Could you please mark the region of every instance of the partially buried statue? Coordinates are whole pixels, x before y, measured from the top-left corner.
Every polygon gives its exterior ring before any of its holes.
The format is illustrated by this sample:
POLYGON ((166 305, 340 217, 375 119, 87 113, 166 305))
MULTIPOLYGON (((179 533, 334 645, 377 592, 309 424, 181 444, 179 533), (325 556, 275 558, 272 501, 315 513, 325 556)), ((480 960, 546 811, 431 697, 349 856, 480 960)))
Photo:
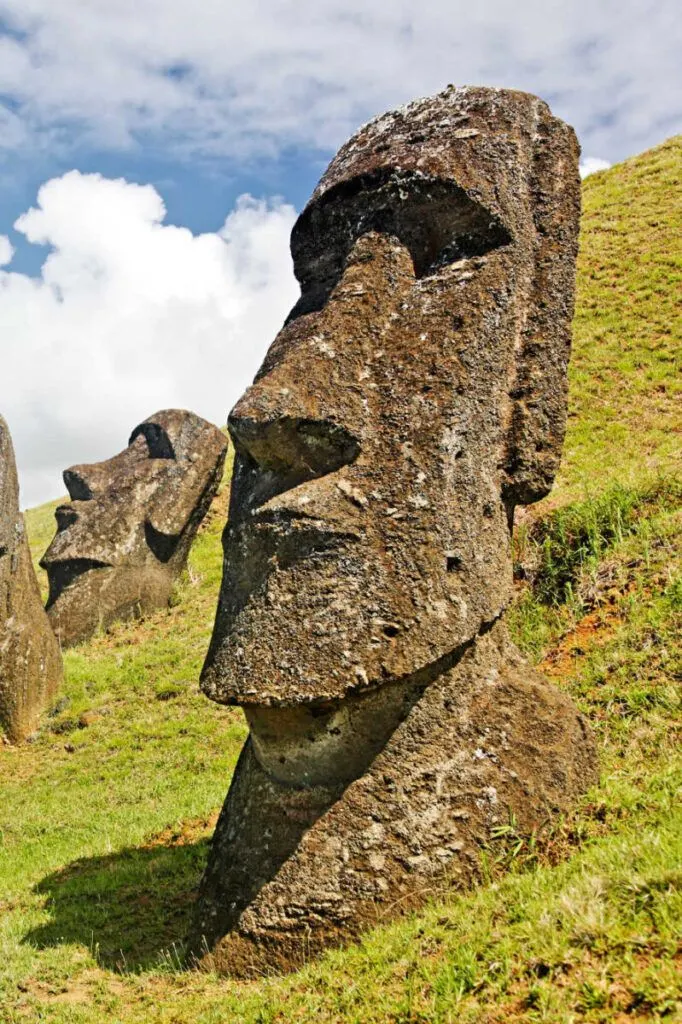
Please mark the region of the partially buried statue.
POLYGON ((57 532, 40 564, 46 569, 50 584, 47 612, 56 633, 64 646, 81 641, 116 620, 134 617, 167 604, 174 582, 185 565, 192 541, 221 481, 227 443, 225 436, 212 424, 185 410, 162 410, 135 427, 126 449, 106 462, 74 466, 64 472, 64 480, 72 501, 56 508, 57 532))
POLYGON ((7 424, 0 416, 0 725, 9 740, 16 742, 27 738, 37 727, 40 714, 50 704, 62 681, 62 662, 58 644, 43 608, 38 584, 32 564, 23 518, 19 508, 19 492, 14 452, 7 424))
POLYGON ((299 966, 309 955, 421 903, 445 881, 464 885, 476 875, 479 846, 513 815, 520 829, 531 829, 574 800, 596 777, 595 743, 575 706, 526 663, 508 638, 503 618, 512 594, 511 530, 514 507, 546 496, 558 466, 565 425, 568 363, 579 215, 578 145, 573 131, 534 96, 514 91, 462 87, 417 102, 369 122, 339 151, 292 231, 292 253, 302 295, 229 421, 236 454, 221 596, 201 686, 210 699, 244 707, 250 731, 217 827, 189 943, 196 956, 211 950, 218 969, 244 977, 299 966))

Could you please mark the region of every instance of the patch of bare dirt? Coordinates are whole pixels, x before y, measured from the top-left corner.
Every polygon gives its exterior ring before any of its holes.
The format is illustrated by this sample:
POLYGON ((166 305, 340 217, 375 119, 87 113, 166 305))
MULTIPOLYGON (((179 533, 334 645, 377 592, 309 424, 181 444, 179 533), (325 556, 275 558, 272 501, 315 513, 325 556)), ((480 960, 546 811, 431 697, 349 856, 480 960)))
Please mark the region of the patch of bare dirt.
POLYGON ((620 610, 615 601, 611 604, 603 606, 583 617, 572 630, 563 637, 559 644, 548 653, 538 667, 540 672, 551 678, 558 679, 574 674, 577 660, 585 655, 590 648, 603 644, 609 639, 616 627, 624 621, 620 610))
POLYGON ((100 969, 93 968, 84 971, 76 978, 63 985, 41 981, 33 978, 28 978, 18 986, 20 992, 40 1000, 42 1003, 76 1005, 90 1002, 93 995, 93 988, 105 982, 109 994, 122 996, 127 992, 126 984, 100 969))
POLYGON ((213 833, 220 811, 216 811, 210 815, 188 820, 166 828, 153 836, 143 845, 147 848, 179 846, 193 844, 213 833))

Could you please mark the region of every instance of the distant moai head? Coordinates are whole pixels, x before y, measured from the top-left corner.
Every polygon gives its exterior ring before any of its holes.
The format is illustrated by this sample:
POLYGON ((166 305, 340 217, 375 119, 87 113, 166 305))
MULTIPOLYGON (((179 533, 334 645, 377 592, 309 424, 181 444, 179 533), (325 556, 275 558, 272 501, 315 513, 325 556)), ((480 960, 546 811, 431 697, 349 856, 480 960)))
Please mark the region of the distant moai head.
POLYGON ((292 253, 302 295, 266 356, 262 368, 228 418, 236 453, 221 599, 202 684, 207 695, 220 702, 262 707, 322 704, 405 677, 475 638, 508 604, 512 586, 510 530, 515 505, 536 501, 548 492, 558 465, 565 426, 567 379, 579 215, 578 146, 574 132, 534 96, 504 89, 454 88, 375 119, 356 133, 334 158, 292 231, 292 253))
POLYGON ((185 410, 166 410, 154 414, 134 429, 127 448, 113 458, 96 464, 73 466, 62 475, 72 501, 56 508, 57 533, 40 563, 47 571, 50 587, 47 610, 54 628, 64 645, 77 642, 118 618, 127 618, 167 603, 174 580, 185 565, 190 545, 220 483, 226 450, 226 439, 216 426, 185 410))

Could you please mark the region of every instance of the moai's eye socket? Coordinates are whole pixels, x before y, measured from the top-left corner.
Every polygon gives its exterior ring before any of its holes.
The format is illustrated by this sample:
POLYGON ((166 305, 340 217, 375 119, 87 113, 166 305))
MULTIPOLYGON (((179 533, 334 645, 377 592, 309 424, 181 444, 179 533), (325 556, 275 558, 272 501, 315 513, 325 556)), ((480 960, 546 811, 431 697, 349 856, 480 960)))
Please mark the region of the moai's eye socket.
POLYGON ((146 439, 150 459, 176 459, 176 453, 167 431, 157 423, 149 422, 144 422, 137 427, 130 436, 129 445, 133 444, 137 437, 142 436, 146 439))
POLYGON ((92 489, 85 476, 85 472, 84 467, 76 468, 74 467, 63 472, 63 479, 70 497, 72 501, 85 501, 92 500, 94 496, 92 489))
POLYGON ((452 181, 430 178, 415 173, 389 169, 355 178, 332 189, 317 203, 307 208, 294 226, 291 243, 295 272, 301 285, 302 295, 290 318, 322 308, 333 288, 340 279, 350 252, 358 238, 372 231, 395 236, 411 253, 416 279, 433 275, 452 262, 484 254, 509 243, 512 237, 499 219, 452 181))

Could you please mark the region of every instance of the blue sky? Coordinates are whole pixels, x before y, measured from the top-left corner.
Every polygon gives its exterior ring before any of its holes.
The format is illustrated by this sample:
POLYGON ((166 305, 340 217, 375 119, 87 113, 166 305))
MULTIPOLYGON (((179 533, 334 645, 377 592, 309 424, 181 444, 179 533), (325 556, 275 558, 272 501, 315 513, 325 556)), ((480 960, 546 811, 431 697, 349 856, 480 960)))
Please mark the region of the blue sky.
POLYGON ((231 166, 222 159, 179 158, 168 148, 146 146, 143 139, 137 144, 123 152, 100 149, 88 149, 81 153, 69 152, 56 158, 45 152, 26 161, 21 154, 5 154, 0 167, 0 233, 7 235, 16 249, 11 269, 30 274, 38 274, 46 253, 43 247, 29 244, 23 235, 13 229, 15 219, 34 204, 40 184, 75 168, 85 173, 100 173, 106 177, 153 185, 164 198, 168 223, 188 226, 194 233, 217 230, 239 195, 249 192, 257 196, 280 195, 300 211, 329 160, 330 151, 315 151, 280 153, 266 161, 252 160, 231 166))
POLYGON ((13 433, 26 504, 61 493, 60 471, 74 461, 106 457, 123 446, 132 426, 161 406, 184 405, 220 423, 253 374, 296 294, 286 245, 291 224, 336 148, 364 119, 451 83, 518 87, 539 94, 579 132, 586 168, 598 168, 644 150, 682 129, 681 21, 671 0, 490 0, 476 4, 456 0, 254 0, 248 5, 222 0, 0 0, 0 341, 3 353, 0 405, 13 433))

